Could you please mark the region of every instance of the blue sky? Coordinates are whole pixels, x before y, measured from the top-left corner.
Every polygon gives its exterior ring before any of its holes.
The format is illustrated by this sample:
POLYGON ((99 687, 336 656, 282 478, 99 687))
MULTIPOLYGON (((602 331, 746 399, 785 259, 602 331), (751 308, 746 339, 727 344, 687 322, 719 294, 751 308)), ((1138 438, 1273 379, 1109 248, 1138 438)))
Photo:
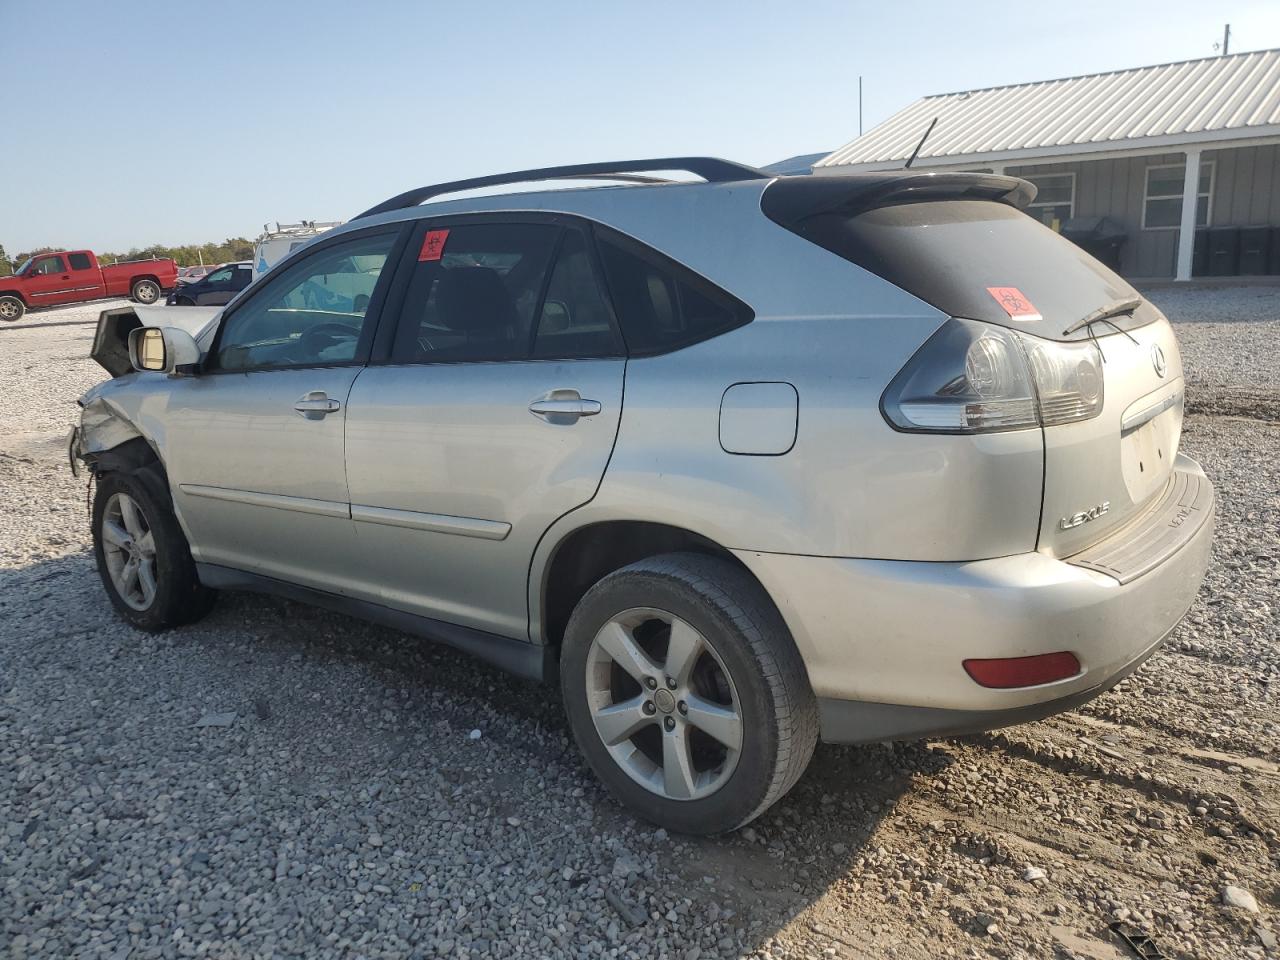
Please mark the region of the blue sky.
POLYGON ((966 2, 693 2, 380 2, 376 0, 228 0, 212 5, 130 0, 60 4, 0 0, 9 122, 0 158, 0 241, 10 253, 43 244, 119 250, 156 242, 174 244, 256 235, 267 220, 345 219, 383 198, 420 184, 541 165, 662 155, 711 154, 761 164, 795 154, 834 148, 857 135, 857 76, 864 76, 864 130, 926 93, 1033 80, 1211 55, 1225 21, 1233 23, 1232 51, 1280 46, 1280 2, 1087 1, 1047 4, 966 2))

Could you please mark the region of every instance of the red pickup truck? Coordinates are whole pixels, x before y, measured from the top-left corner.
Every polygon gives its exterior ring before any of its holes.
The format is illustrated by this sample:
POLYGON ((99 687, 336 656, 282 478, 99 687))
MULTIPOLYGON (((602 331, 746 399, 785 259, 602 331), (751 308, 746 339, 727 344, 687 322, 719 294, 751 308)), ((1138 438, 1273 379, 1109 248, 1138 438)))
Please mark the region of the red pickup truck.
POLYGON ((79 302, 127 295, 136 302, 144 304, 157 303, 163 291, 176 285, 177 267, 175 261, 167 258, 125 262, 101 267, 94 253, 86 249, 36 255, 25 260, 12 276, 0 277, 0 321, 14 321, 22 317, 27 308, 79 302))

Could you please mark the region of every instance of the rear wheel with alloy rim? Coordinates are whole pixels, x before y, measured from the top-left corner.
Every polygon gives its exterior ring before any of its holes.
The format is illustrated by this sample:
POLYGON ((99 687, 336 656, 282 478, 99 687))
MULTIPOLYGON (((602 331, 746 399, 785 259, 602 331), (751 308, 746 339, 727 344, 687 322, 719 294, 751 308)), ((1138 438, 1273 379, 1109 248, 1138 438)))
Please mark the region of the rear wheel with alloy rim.
POLYGON ((586 690, 596 732, 619 767, 642 786, 661 797, 676 800, 696 799, 714 794, 734 772, 742 745, 742 721, 733 684, 718 654, 695 628, 670 612, 651 608, 632 608, 610 619, 593 638, 588 655, 586 690), (647 651, 664 648, 661 664, 647 651))
POLYGON ((800 656, 773 604, 754 580, 739 566, 721 558, 692 554, 673 554, 644 560, 608 575, 586 593, 567 626, 561 660, 561 684, 573 734, 595 772, 624 804, 642 817, 679 832, 705 834, 734 829, 759 815, 789 790, 806 767, 817 738, 817 711, 800 656))
POLYGON ((109 472, 99 477, 93 505, 93 539, 99 574, 111 602, 123 619, 137 628, 153 632, 197 620, 209 610, 216 594, 199 583, 187 542, 172 510, 163 477, 156 468, 145 468, 132 472, 109 472))

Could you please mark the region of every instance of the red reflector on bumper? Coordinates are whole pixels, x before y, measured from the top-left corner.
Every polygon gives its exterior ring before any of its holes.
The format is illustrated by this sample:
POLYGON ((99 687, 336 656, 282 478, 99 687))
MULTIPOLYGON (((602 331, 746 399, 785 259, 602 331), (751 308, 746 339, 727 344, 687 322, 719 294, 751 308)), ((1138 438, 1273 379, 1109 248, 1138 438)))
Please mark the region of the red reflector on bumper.
POLYGON ((1069 652, 1056 652, 1042 655, 1008 658, 986 659, 967 659, 963 661, 964 669, 975 682, 984 687, 1004 689, 1037 686, 1075 676, 1080 672, 1080 664, 1075 655, 1069 652))

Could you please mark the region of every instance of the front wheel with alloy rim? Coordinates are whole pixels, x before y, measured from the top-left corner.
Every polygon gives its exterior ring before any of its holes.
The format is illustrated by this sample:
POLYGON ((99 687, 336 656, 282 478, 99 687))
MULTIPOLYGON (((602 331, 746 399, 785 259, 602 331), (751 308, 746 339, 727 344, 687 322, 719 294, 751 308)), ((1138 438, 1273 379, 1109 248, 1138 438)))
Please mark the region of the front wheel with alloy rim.
POLYGON ((100 476, 95 493, 92 518, 95 555, 101 580, 114 607, 123 619, 139 629, 153 632, 195 621, 209 611, 214 599, 214 592, 200 585, 187 542, 170 506, 164 482, 154 469, 144 468, 134 472, 110 472, 100 476))
POLYGON ((4 321, 11 322, 16 321, 24 315, 26 307, 23 301, 15 296, 6 295, 0 297, 0 321, 4 321))
POLYGON ((698 554, 671 554, 643 560, 610 574, 589 589, 573 613, 564 635, 560 671, 564 701, 575 738, 595 773, 627 808, 656 824, 685 834, 711 834, 738 828, 761 814, 792 787, 807 765, 818 737, 817 707, 802 660, 778 612, 760 586, 742 568, 725 559, 698 554))
POLYGON ((156 303, 159 299, 162 291, 158 283, 154 281, 145 279, 134 282, 131 291, 131 298, 136 302, 147 305, 156 303))

